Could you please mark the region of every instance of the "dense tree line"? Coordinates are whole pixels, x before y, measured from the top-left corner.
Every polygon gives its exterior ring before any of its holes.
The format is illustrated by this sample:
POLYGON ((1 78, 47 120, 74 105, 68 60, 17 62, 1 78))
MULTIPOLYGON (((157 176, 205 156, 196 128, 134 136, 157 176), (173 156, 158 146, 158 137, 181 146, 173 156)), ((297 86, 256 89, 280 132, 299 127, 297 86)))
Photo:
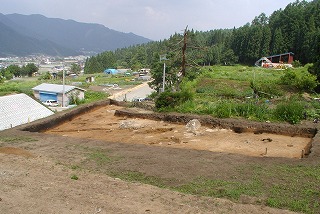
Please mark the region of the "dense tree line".
POLYGON ((32 74, 38 71, 40 69, 33 63, 28 63, 27 65, 20 67, 17 65, 11 65, 6 68, 1 69, 0 72, 0 81, 13 79, 11 78, 15 77, 32 76, 32 74))
MULTIPOLYGON (((320 0, 309 1, 297 1, 289 4, 285 9, 280 9, 274 12, 268 17, 263 13, 258 16, 250 23, 248 23, 241 27, 232 29, 220 29, 203 32, 188 30, 187 35, 187 49, 186 54, 187 64, 189 69, 195 66, 223 64, 231 64, 238 63, 251 65, 262 56, 266 56, 288 52, 293 52, 295 55, 295 60, 299 60, 302 64, 311 63, 315 63, 313 74, 319 72, 320 64, 320 0)), ((181 50, 184 44, 184 35, 176 33, 168 39, 130 47, 102 53, 88 59, 85 68, 85 73, 91 73, 102 72, 105 68, 118 67, 132 68, 134 70, 144 67, 159 67, 159 56, 163 54, 167 54, 168 62, 168 66, 172 69, 180 70, 182 55, 181 50)))

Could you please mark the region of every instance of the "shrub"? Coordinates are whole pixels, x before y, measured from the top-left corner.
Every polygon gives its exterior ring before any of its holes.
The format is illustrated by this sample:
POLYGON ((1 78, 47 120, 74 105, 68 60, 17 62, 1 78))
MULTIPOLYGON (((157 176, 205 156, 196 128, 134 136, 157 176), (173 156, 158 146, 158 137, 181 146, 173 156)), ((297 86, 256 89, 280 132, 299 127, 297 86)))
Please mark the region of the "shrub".
POLYGON ((249 102, 243 103, 239 103, 235 106, 234 111, 235 116, 247 118, 255 118, 261 120, 263 120, 267 118, 268 110, 266 106, 264 105, 259 105, 256 103, 251 101, 249 102))
POLYGON ((276 120, 290 122, 288 123, 295 124, 296 124, 300 122, 304 117, 305 110, 304 106, 301 102, 293 100, 289 101, 278 104, 274 110, 273 114, 276 120))
POLYGON ((210 102, 205 102, 201 104, 199 108, 195 110, 195 113, 203 114, 212 115, 215 113, 215 108, 216 108, 214 104, 210 102))
POLYGON ((162 93, 161 93, 159 97, 156 99, 155 106, 158 110, 167 110, 172 109, 177 106, 189 100, 193 100, 193 94, 190 92, 186 91, 172 92, 167 91, 162 93))
POLYGON ((216 107, 215 110, 215 114, 213 114, 217 117, 222 118, 227 118, 231 117, 232 113, 232 107, 233 103, 225 101, 220 102, 216 107))
POLYGON ((279 85, 274 82, 270 81, 264 82, 255 82, 255 84, 252 80, 250 83, 251 90, 252 89, 256 95, 259 95, 259 97, 271 98, 275 96, 281 96, 282 94, 281 90, 280 89, 279 85))
POLYGON ((253 119, 260 120, 265 120, 269 117, 270 113, 266 105, 260 105, 252 101, 247 102, 243 103, 230 102, 226 101, 221 101, 216 107, 214 113, 215 116, 221 118, 240 117, 253 119))
POLYGON ((299 60, 295 60, 292 62, 292 66, 296 68, 297 68, 302 66, 301 62, 299 60))
POLYGON ((301 91, 310 91, 314 90, 317 86, 318 85, 317 78, 315 75, 311 74, 306 70, 305 69, 301 70, 302 69, 298 70, 287 69, 284 73, 284 74, 280 79, 280 83, 291 86, 301 91))
POLYGON ((176 110, 181 113, 197 113, 196 110, 196 104, 191 100, 187 100, 187 101, 183 103, 176 107, 176 110))
POLYGON ((90 91, 89 90, 85 92, 85 102, 88 103, 100 100, 102 100, 108 97, 109 95, 104 92, 100 92, 90 91))
POLYGON ((49 71, 41 75, 38 79, 39 80, 50 80, 52 77, 50 73, 49 72, 49 71))

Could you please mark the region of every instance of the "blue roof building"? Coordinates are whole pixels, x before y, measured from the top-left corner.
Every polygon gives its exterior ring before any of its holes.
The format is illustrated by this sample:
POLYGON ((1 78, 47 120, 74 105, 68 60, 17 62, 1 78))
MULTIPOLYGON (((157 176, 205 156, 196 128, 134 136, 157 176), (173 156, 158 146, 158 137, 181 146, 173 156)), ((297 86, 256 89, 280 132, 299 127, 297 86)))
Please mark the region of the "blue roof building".
POLYGON ((84 92, 87 90, 74 86, 68 85, 62 86, 64 85, 52 84, 43 83, 33 88, 34 96, 38 99, 43 102, 47 100, 54 100, 59 102, 63 107, 68 106, 72 96, 77 96, 80 100, 84 99, 84 92))

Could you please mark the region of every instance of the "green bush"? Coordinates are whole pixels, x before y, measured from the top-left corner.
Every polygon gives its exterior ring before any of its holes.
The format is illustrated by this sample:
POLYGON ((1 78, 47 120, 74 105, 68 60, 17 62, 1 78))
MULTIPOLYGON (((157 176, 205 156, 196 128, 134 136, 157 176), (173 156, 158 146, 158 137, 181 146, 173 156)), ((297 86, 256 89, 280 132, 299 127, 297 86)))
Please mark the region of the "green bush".
POLYGON ((263 97, 266 98, 272 98, 276 96, 280 96, 284 93, 282 92, 281 91, 279 85, 272 81, 256 82, 251 81, 250 84, 251 89, 261 98, 263 97))
POLYGON ((299 90, 300 91, 310 91, 314 90, 317 86, 318 85, 317 78, 315 75, 311 74, 305 69, 301 69, 295 70, 291 69, 287 69, 284 73, 284 74, 280 79, 280 83, 282 84, 291 86, 299 90))
POLYGON ((38 79, 39 80, 50 80, 52 77, 50 73, 49 72, 49 71, 41 75, 38 79))
POLYGON ((184 113, 198 113, 196 112, 196 108, 197 108, 195 103, 191 100, 187 100, 186 102, 182 103, 178 106, 175 107, 177 108, 175 108, 177 112, 184 113))
POLYGON ((214 113, 215 111, 214 115, 219 118, 230 118, 232 115, 232 107, 234 104, 229 101, 230 102, 226 101, 221 101, 216 107, 214 113))
POLYGON ((295 60, 292 62, 292 66, 295 68, 301 67, 302 65, 300 61, 299 60, 295 60))
POLYGON ((109 95, 104 92, 87 91, 86 91, 85 94, 85 102, 88 103, 100 100, 102 100, 108 97, 108 96, 109 95))
POLYGON ((234 108, 234 115, 239 117, 250 118, 255 118, 259 120, 263 120, 267 118, 268 110, 266 106, 264 105, 258 105, 257 103, 250 101, 251 102, 242 103, 238 103, 234 108))
POLYGON ((214 115, 215 111, 215 107, 216 108, 214 103, 210 102, 205 102, 197 105, 199 105, 199 106, 196 110, 195 108, 195 113, 202 114, 210 115, 214 115))
POLYGON ((253 101, 246 102, 242 103, 233 102, 229 101, 221 101, 216 107, 214 113, 215 116, 221 118, 240 117, 253 119, 261 121, 262 120, 266 120, 270 116, 270 112, 267 107, 267 106, 263 104, 263 105, 256 103, 253 101))
POLYGON ((69 104, 73 105, 77 105, 85 103, 85 102, 84 98, 82 101, 79 97, 79 92, 74 92, 76 93, 72 93, 69 98, 69 104))
POLYGON ((162 93, 161 93, 159 97, 156 99, 155 103, 155 107, 159 110, 161 111, 168 110, 172 109, 181 104, 187 102, 185 101, 193 100, 193 94, 190 92, 186 91, 172 92, 167 91, 162 93))
POLYGON ((290 101, 283 102, 278 104, 274 110, 273 115, 274 116, 276 120, 290 122, 288 123, 295 124, 296 124, 300 122, 304 117, 305 110, 304 106, 302 102, 293 100, 288 100, 290 101))

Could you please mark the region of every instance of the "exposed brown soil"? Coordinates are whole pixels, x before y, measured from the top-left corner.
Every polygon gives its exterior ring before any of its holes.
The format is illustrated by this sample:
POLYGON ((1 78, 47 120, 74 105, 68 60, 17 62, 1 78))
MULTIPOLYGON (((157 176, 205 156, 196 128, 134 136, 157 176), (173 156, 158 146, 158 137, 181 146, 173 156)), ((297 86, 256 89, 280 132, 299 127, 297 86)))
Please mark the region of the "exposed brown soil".
POLYGON ((25 150, 20 148, 10 147, 0 147, 0 153, 7 154, 16 155, 25 157, 30 158, 28 157, 33 157, 35 156, 31 153, 25 150))
POLYGON ((238 170, 253 163, 265 167, 272 165, 291 164, 314 164, 320 162, 318 157, 300 159, 301 151, 311 138, 297 136, 293 137, 262 133, 257 134, 243 133, 235 133, 228 129, 201 126, 199 130, 188 132, 184 123, 175 124, 145 119, 138 119, 113 115, 118 106, 107 106, 91 110, 87 107, 72 110, 82 114, 78 116, 71 112, 59 113, 49 118, 24 126, 0 132, 0 213, 280 213, 294 213, 288 211, 275 209, 257 204, 256 199, 245 196, 241 197, 240 202, 235 203, 228 200, 188 195, 144 184, 126 182, 116 178, 111 178, 107 174, 111 172, 132 171, 160 178, 166 181, 169 186, 181 185, 200 177, 225 180, 230 178, 243 179, 250 175, 250 171, 240 174, 238 170), (105 154, 109 158, 103 162, 98 162, 93 155, 105 154), (21 129, 33 131, 40 130, 45 130, 49 127, 53 128, 41 133, 24 131, 21 129), (70 121, 64 122, 66 114, 70 121), (12 137, 16 141, 5 141, 12 137), (71 179, 75 174, 78 180, 71 179))
POLYGON ((264 133, 237 133, 229 129, 211 128, 203 126, 196 130, 188 130, 185 124, 174 124, 161 121, 157 121, 137 118, 118 117, 114 116, 116 110, 122 109, 123 107, 109 105, 95 110, 89 113, 80 116, 62 124, 46 132, 54 134, 79 138, 85 138, 101 140, 108 142, 120 142, 132 144, 141 144, 159 146, 167 146, 177 148, 204 150, 215 152, 235 153, 244 155, 257 156, 300 158, 304 153, 305 147, 310 143, 311 139, 306 137, 295 137, 264 133))

